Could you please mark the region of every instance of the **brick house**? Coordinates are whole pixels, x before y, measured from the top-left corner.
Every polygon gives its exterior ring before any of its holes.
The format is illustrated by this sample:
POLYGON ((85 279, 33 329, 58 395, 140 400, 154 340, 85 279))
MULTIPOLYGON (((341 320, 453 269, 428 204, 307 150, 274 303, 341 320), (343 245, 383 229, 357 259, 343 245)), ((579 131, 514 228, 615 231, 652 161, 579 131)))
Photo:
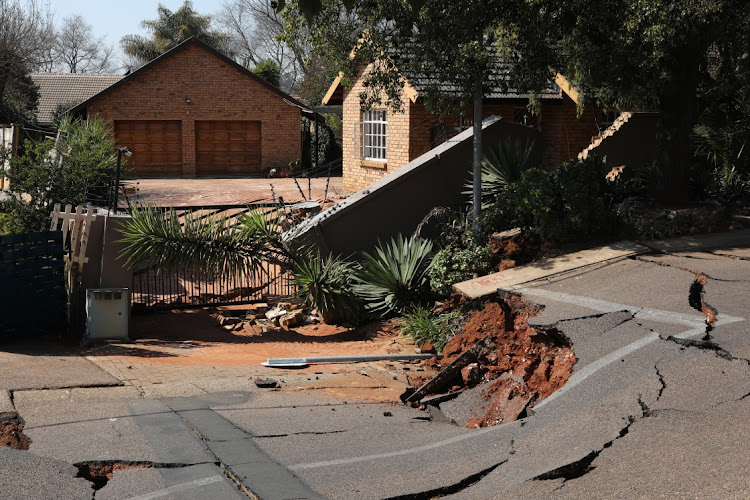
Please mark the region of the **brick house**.
POLYGON ((191 38, 140 68, 73 108, 71 114, 83 116, 98 116, 112 123, 118 146, 127 146, 132 152, 131 161, 138 177, 189 177, 263 174, 272 168, 286 166, 301 156, 301 135, 300 116, 306 106, 199 40, 191 38))
MULTIPOLYGON (((363 90, 364 68, 352 88, 343 88, 340 77, 335 79, 323 100, 324 105, 342 105, 343 141, 343 187, 346 192, 358 191, 423 154, 472 124, 471 110, 461 119, 442 119, 429 113, 420 101, 418 85, 406 84, 402 96, 402 112, 395 113, 387 109, 361 110, 359 95, 363 90)), ((483 119, 496 114, 509 121, 523 123, 536 128, 542 133, 542 168, 553 168, 566 160, 574 158, 591 143, 592 137, 598 134, 605 118, 600 110, 588 105, 581 116, 577 118, 577 102, 582 96, 563 76, 558 74, 553 85, 541 95, 543 106, 541 114, 533 116, 527 111, 528 97, 521 94, 496 92, 485 97, 483 105, 483 119)))

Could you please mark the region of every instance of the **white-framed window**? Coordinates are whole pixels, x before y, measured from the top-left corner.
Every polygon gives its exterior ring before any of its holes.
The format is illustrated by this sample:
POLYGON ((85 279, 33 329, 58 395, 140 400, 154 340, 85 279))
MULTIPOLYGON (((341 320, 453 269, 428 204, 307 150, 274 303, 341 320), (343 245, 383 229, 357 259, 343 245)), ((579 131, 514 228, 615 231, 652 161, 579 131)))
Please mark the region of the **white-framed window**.
POLYGON ((367 160, 382 161, 387 161, 387 112, 384 110, 369 110, 362 113, 362 122, 356 124, 355 133, 355 140, 356 150, 359 158, 367 160))

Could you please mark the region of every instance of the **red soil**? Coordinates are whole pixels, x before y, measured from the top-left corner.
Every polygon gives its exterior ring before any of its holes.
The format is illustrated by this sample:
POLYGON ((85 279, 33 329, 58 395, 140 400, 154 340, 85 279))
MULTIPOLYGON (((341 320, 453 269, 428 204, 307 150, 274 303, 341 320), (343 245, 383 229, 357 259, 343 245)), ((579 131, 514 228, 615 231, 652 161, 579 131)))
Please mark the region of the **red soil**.
POLYGON ((514 420, 537 400, 548 396, 565 384, 572 373, 576 360, 569 339, 555 328, 530 327, 527 320, 541 311, 539 307, 524 301, 520 296, 507 294, 504 299, 495 299, 471 314, 462 332, 451 339, 443 350, 442 366, 447 366, 465 351, 484 338, 490 337, 492 347, 484 350, 477 359, 481 376, 462 381, 468 387, 495 380, 483 394, 491 403, 488 411, 482 418, 469 421, 469 427, 483 427, 514 420))
POLYGON ((30 442, 23 432, 24 422, 17 418, 14 418, 6 420, 0 421, 0 446, 8 447, 19 450, 28 450, 30 442))

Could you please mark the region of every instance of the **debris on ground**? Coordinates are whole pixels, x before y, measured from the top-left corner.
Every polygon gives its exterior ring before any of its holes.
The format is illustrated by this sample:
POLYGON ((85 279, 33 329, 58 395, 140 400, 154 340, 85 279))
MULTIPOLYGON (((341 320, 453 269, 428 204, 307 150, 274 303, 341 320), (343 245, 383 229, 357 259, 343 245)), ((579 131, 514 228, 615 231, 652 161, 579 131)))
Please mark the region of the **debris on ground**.
POLYGON ((477 309, 471 312, 462 331, 450 339, 443 350, 442 370, 408 397, 405 401, 416 406, 427 396, 449 393, 462 394, 450 404, 462 409, 461 423, 471 428, 491 426, 512 421, 524 416, 537 401, 548 396, 565 384, 572 374, 576 359, 569 339, 554 327, 530 327, 527 320, 540 312, 541 308, 512 293, 492 298, 477 309))
POLYGON ((29 450, 30 439, 23 433, 24 423, 23 419, 17 416, 0 419, 0 446, 7 447, 18 450, 29 450))
POLYGON ((257 378, 254 382, 257 387, 260 388, 278 388, 279 386, 278 382, 276 380, 267 378, 257 378))

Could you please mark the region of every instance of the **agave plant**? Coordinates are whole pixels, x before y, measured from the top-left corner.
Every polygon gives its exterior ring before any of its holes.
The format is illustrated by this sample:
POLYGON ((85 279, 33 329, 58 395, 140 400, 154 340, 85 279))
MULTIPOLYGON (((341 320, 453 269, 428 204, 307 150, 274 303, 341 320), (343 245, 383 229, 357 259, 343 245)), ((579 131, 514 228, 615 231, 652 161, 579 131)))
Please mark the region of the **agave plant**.
POLYGON ((361 317, 362 305, 352 291, 352 285, 354 273, 354 267, 352 263, 339 256, 330 255, 326 257, 322 257, 319 252, 311 252, 293 260, 292 265, 293 276, 292 283, 297 286, 299 295, 305 298, 309 304, 318 309, 325 323, 332 324, 341 321, 357 325, 361 317))
MULTIPOLYGON (((481 164, 481 189, 482 209, 487 209, 509 183, 518 181, 525 170, 535 166, 532 161, 532 155, 536 141, 528 139, 506 137, 489 149, 487 154, 483 156, 481 164)), ((465 194, 470 194, 471 183, 467 183, 465 194)))
POLYGON ((354 287, 354 291, 364 304, 367 311, 377 316, 384 317, 394 314, 400 314, 425 301, 429 293, 428 271, 433 261, 432 242, 415 236, 405 240, 400 234, 387 243, 379 242, 373 254, 363 252, 354 287))
POLYGON ((154 268, 167 273, 185 269, 207 276, 242 274, 252 272, 264 262, 286 265, 290 259, 290 253, 277 230, 279 222, 276 217, 269 217, 261 210, 252 210, 248 216, 238 218, 239 226, 235 228, 226 217, 202 217, 194 214, 178 215, 173 209, 162 211, 150 206, 132 207, 130 211, 131 219, 121 230, 125 246, 122 252, 129 264, 137 268, 154 268))

